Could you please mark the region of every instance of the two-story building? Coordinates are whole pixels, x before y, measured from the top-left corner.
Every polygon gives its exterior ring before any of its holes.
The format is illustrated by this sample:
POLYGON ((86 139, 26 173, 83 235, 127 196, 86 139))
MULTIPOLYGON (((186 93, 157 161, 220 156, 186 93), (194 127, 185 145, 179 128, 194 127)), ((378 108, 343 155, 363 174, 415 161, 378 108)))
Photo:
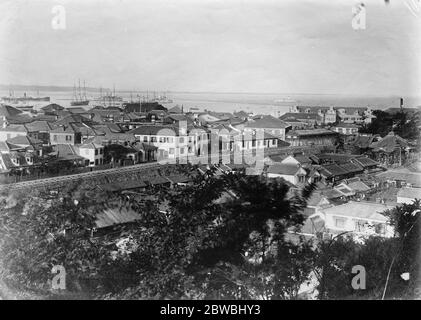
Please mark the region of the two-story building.
POLYGON ((88 139, 82 144, 75 146, 75 149, 78 155, 86 159, 85 161, 87 166, 93 167, 94 166, 103 165, 104 163, 104 146, 100 144, 93 142, 93 139, 88 139))
POLYGON ((262 130, 266 133, 270 134, 277 137, 282 140, 285 140, 286 129, 289 127, 285 122, 272 116, 262 116, 262 117, 255 119, 247 121, 243 126, 243 130, 246 132, 256 132, 256 130, 262 130))
POLYGON ((134 135, 137 141, 154 146, 158 148, 158 159, 163 159, 167 158, 172 159, 176 159, 182 157, 194 156, 195 155, 200 156, 207 152, 208 146, 208 134, 204 129, 191 127, 187 130, 187 126, 159 125, 142 125, 126 133, 134 135))
POLYGON ((65 144, 75 145, 81 143, 81 133, 70 123, 71 124, 56 127, 50 131, 50 145, 65 144))
POLYGON ((285 141, 289 143, 292 146, 300 146, 335 145, 337 141, 338 137, 337 133, 330 130, 324 129, 310 129, 306 130, 295 130, 289 131, 286 135, 285 141))
POLYGON ((330 129, 342 135, 354 135, 358 134, 359 128, 358 126, 352 123, 340 123, 330 129))

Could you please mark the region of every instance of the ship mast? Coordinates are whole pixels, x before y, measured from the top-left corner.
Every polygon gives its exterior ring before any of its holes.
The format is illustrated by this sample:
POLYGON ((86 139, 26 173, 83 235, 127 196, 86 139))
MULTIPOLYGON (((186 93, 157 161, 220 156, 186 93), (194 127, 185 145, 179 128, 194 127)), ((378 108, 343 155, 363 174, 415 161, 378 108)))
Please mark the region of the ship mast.
POLYGON ((84 81, 84 101, 87 101, 86 92, 86 88, 85 79, 84 81))
POLYGON ((81 88, 80 83, 80 79, 78 79, 78 88, 79 98, 80 100, 78 101, 82 101, 81 88))

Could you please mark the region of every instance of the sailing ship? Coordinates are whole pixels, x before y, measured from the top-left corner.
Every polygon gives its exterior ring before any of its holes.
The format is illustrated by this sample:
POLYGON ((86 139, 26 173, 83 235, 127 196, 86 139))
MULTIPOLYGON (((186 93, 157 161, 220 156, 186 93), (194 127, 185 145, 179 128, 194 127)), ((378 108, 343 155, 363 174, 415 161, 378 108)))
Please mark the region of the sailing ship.
POLYGON ((97 106, 98 105, 106 108, 111 107, 116 107, 121 108, 123 104, 123 98, 120 96, 116 95, 115 90, 115 86, 113 86, 113 91, 106 92, 103 96, 102 88, 100 88, 100 97, 95 100, 97 106))
POLYGON ((82 92, 80 84, 80 78, 79 81, 78 90, 74 84, 73 93, 73 99, 70 104, 72 105, 70 106, 85 106, 89 105, 89 101, 86 96, 86 91, 85 80, 84 83, 84 87, 83 94, 82 96, 82 92))
POLYGON ((168 98, 166 94, 164 93, 157 95, 155 91, 153 92, 153 96, 151 96, 149 95, 149 91, 147 91, 145 97, 144 94, 141 98, 142 102, 147 102, 151 103, 152 102, 156 102, 162 105, 164 104, 168 104, 173 103, 173 100, 168 98))

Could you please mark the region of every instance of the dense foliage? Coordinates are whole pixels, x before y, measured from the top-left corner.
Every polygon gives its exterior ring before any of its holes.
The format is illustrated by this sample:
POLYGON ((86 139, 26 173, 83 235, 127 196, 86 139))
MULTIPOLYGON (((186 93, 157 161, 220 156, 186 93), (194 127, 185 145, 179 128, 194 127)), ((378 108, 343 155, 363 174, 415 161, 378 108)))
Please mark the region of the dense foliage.
POLYGON ((419 112, 409 114, 409 113, 401 111, 395 114, 388 113, 384 111, 380 110, 374 110, 373 114, 376 118, 373 119, 371 123, 362 127, 359 132, 363 133, 378 134, 383 137, 387 135, 391 131, 405 139, 411 140, 415 140, 419 138, 420 134, 419 128, 420 122, 419 112))
POLYGON ((300 192, 291 190, 283 180, 247 175, 243 172, 219 175, 210 170, 204 175, 198 175, 195 167, 185 166, 179 169, 193 178, 193 184, 171 187, 150 187, 141 194, 134 193, 110 194, 87 182, 78 182, 55 192, 34 190, 26 194, 10 193, 0 197, 0 290, 3 282, 16 290, 31 292, 40 297, 72 297, 142 299, 168 298, 187 299, 287 299, 306 298, 300 294, 301 286, 314 280, 319 299, 346 298, 381 298, 387 281, 386 299, 405 295, 411 297, 417 282, 417 271, 419 267, 419 222, 420 202, 400 207, 387 213, 396 229, 396 237, 390 239, 372 238, 363 243, 355 241, 345 235, 329 240, 316 239, 310 242, 301 237, 292 237, 289 231, 302 225, 305 218, 301 213, 313 189, 312 185, 300 192), (118 233, 95 233, 97 213, 111 207, 134 211, 139 214, 139 220, 118 229, 118 233), (53 265, 63 265, 67 273, 65 292, 51 289, 52 269, 53 265), (358 291, 352 289, 351 282, 354 275, 351 271, 354 265, 363 265, 367 271, 367 289, 358 291), (399 276, 406 271, 411 275, 408 281, 399 276))

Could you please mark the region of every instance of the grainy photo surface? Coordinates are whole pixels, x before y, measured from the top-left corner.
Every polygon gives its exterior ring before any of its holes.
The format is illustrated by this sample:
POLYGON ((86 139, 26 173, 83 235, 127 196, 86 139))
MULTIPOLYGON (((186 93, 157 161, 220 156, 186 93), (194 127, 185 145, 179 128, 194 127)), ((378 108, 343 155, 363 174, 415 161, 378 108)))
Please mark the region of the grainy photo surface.
POLYGON ((259 300, 421 300, 421 139, 421 0, 278 0, 87 0, 0 0, 0 300, 166 300, 154 313, 161 316, 240 315, 263 316, 259 300), (189 304, 192 300, 212 301, 202 305, 189 304))

